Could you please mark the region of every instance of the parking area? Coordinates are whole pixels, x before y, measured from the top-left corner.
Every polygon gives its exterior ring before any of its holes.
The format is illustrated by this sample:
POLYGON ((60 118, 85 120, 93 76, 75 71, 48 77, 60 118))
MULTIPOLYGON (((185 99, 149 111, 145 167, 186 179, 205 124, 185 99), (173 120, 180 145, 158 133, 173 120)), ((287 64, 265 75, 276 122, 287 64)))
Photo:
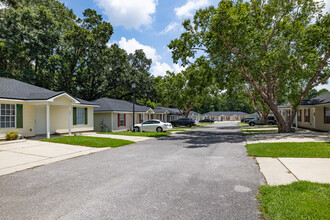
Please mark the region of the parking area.
POLYGON ((67 159, 84 155, 109 149, 110 148, 95 148, 80 146, 53 143, 45 142, 34 140, 18 140, 16 141, 4 142, 0 142, 0 176, 3 175, 31 168, 38 166, 47 164, 67 159))

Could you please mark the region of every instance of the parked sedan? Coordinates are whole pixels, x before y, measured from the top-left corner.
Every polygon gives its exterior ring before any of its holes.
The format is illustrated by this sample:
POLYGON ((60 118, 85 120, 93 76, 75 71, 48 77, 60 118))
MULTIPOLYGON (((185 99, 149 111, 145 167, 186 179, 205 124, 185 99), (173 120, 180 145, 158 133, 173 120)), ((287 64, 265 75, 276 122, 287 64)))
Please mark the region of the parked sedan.
POLYGON ((215 120, 207 118, 201 120, 198 122, 203 123, 214 123, 215 121, 215 120))
POLYGON ((167 131, 172 129, 172 124, 170 123, 166 123, 159 120, 149 120, 139 124, 135 124, 134 127, 137 132, 143 131, 152 132, 160 132, 167 131))
POLYGON ((173 127, 184 126, 190 127, 195 126, 196 126, 196 123, 194 119, 190 118, 182 118, 169 122, 171 123, 173 127))

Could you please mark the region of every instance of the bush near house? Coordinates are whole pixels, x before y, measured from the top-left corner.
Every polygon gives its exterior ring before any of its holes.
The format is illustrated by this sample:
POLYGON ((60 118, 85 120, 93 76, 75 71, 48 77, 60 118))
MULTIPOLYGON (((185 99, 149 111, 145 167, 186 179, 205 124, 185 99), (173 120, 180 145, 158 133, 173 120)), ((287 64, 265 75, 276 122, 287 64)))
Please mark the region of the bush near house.
POLYGON ((6 136, 6 140, 17 140, 19 135, 18 136, 18 132, 16 131, 11 131, 7 133, 6 136))

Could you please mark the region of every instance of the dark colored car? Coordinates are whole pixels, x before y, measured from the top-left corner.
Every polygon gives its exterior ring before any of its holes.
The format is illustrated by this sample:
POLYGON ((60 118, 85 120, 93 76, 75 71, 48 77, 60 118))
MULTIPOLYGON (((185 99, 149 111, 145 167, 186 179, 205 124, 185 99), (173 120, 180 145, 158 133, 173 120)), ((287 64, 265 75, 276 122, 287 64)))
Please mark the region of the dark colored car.
MULTIPOLYGON (((249 124, 250 126, 259 125, 263 125, 262 119, 259 117, 255 118, 257 119, 251 120, 250 119, 249 124)), ((268 124, 270 125, 274 125, 276 124, 276 120, 274 116, 268 116, 268 124)))
POLYGON ((172 121, 169 122, 171 123, 173 127, 184 126, 189 127, 196 126, 196 123, 194 119, 190 118, 182 118, 172 121))
POLYGON ((214 120, 212 119, 206 118, 199 121, 201 123, 214 123, 214 120))

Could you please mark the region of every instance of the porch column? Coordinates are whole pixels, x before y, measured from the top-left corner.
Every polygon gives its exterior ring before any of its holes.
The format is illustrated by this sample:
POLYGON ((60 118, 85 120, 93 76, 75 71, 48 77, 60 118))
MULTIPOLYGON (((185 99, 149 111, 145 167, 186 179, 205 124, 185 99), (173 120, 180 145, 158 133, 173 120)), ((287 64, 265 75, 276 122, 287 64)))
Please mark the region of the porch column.
POLYGON ((46 120, 47 138, 48 140, 50 137, 50 107, 49 103, 47 103, 46 108, 46 120))
POLYGON ((72 118, 72 108, 70 104, 69 109, 69 136, 71 136, 71 132, 72 118))

